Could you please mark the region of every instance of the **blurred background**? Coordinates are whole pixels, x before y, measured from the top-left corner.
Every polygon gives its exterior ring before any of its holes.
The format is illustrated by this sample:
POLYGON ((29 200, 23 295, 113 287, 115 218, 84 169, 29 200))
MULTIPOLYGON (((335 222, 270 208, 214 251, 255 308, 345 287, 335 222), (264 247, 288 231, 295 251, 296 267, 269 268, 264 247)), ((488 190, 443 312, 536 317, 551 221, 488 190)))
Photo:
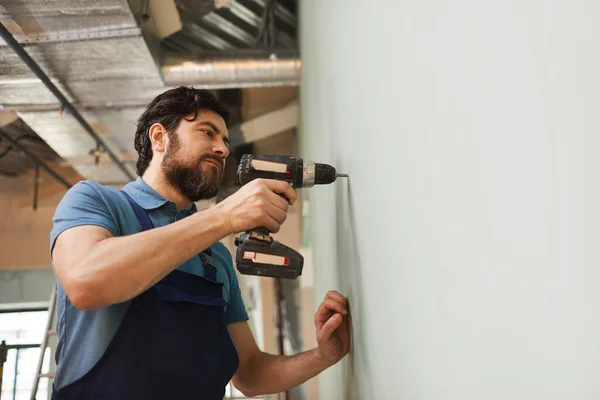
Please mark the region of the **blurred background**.
MULTIPOLYGON (((55 336, 44 342, 53 283, 48 250, 53 211, 68 187, 85 178, 120 188, 135 176, 134 123, 145 105, 157 94, 176 85, 211 88, 234 114, 229 128, 233 146, 225 179, 216 200, 198 205, 207 208, 237 190, 234 172, 242 153, 288 154, 331 164, 350 179, 303 191, 277 238, 305 255, 302 278, 280 284, 271 279, 239 276, 252 328, 262 350, 290 354, 315 346, 313 313, 328 289, 337 289, 350 298, 352 349, 347 358, 297 389, 270 398, 305 399, 408 399, 413 400, 600 399, 600 318, 599 183, 600 111, 600 3, 586 0, 453 1, 433 0, 129 0, 0 0, 0 22, 13 40, 0 40, 0 340, 6 343, 1 399, 46 398, 52 378, 55 336), (45 352, 38 389, 34 380, 41 346, 45 352)), ((243 397, 232 387, 227 398, 243 397)), ((234 252, 232 237, 223 242, 234 252)))
MULTIPOLYGON (((233 150, 227 162, 226 175, 216 202, 237 190, 235 171, 241 155, 247 152, 297 154, 298 96, 301 64, 299 58, 297 1, 252 0, 248 1, 177 0, 38 1, 2 0, 0 4, 0 22, 36 66, 27 65, 9 41, 0 39, 0 339, 8 346, 3 374, 1 399, 30 399, 48 316, 48 306, 54 279, 49 261, 49 237, 54 209, 68 188, 84 178, 120 188, 134 177, 137 157, 133 144, 136 120, 152 98, 171 87, 185 85, 212 90, 232 113, 229 127, 233 150), (63 97, 58 97, 43 83, 47 79, 63 97), (65 101, 80 115, 74 116, 65 101)), ((263 350, 291 354, 314 344, 312 284, 310 276, 307 280, 286 284, 287 302, 275 294, 273 280, 241 277, 244 299, 251 315, 251 323, 257 340, 263 350), (281 329, 289 330, 284 339, 278 337, 281 329)), ((279 237, 297 250, 301 247, 301 207, 294 207, 279 237)), ((50 375, 40 378, 37 399, 47 398, 54 368, 53 354, 56 338, 50 334, 42 371, 50 375)), ((298 398, 316 398, 316 381, 296 390, 298 398)), ((229 387, 228 397, 243 397, 241 393, 229 387)), ((215 201, 198 204, 200 209, 208 207, 215 201)), ((233 239, 224 241, 234 252, 233 239)))

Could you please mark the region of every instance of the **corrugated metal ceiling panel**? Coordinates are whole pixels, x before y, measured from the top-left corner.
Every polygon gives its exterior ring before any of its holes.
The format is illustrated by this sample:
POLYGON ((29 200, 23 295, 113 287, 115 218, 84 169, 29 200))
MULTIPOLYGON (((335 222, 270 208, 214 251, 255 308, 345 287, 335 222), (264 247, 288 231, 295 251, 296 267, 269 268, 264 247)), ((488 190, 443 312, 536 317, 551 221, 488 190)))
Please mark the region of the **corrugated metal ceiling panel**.
POLYGON ((52 35, 60 33, 95 30, 103 30, 120 29, 128 27, 133 28, 138 27, 126 0, 26 0, 3 0, 0 6, 0 19, 4 23, 9 23, 13 20, 23 31, 16 33, 17 39, 24 33, 26 37, 37 37, 40 33, 44 35, 52 35))
MULTIPOLYGON (((11 27, 18 41, 27 43, 26 50, 72 103, 124 103, 145 104, 164 89, 161 75, 144 39, 140 35, 137 23, 126 0, 102 0, 93 2, 82 0, 39 0, 35 1, 5 0, 0 7, 0 20, 11 27), (125 37, 105 37, 101 35, 125 29, 130 29, 125 37)), ((70 115, 52 111, 42 112, 22 112, 18 115, 67 162, 75 161, 72 166, 85 178, 114 182, 127 181, 126 176, 116 166, 104 162, 95 167, 90 151, 96 148, 96 143, 70 115)), ((7 45, 1 45, 0 50, 0 104, 56 104, 57 100, 7 45)), ((116 155, 133 151, 133 136, 136 121, 142 109, 130 109, 80 112, 116 155)), ((127 166, 134 173, 136 168, 127 166)))
MULTIPOLYGON (((77 102, 123 100, 121 96, 113 94, 114 89, 130 95, 139 93, 138 88, 151 87, 156 90, 162 87, 162 78, 143 39, 139 37, 129 37, 98 40, 60 43, 47 43, 28 46, 27 52, 55 82, 67 82, 72 96, 77 102)), ((27 103, 37 103, 40 92, 47 90, 24 92, 17 99, 11 86, 17 89, 24 85, 15 85, 14 82, 27 81, 36 82, 35 76, 9 47, 0 47, 0 82, 0 104, 27 103)), ((40 82, 39 87, 44 88, 40 82)))
MULTIPOLYGON (((0 77, 0 105, 4 106, 12 104, 25 104, 29 103, 40 104, 57 104, 57 99, 52 94, 41 82, 32 79, 29 83, 19 83, 10 79, 9 77, 0 77)), ((66 96, 69 101, 73 101, 73 96, 65 89, 64 85, 54 82, 61 92, 66 96)))

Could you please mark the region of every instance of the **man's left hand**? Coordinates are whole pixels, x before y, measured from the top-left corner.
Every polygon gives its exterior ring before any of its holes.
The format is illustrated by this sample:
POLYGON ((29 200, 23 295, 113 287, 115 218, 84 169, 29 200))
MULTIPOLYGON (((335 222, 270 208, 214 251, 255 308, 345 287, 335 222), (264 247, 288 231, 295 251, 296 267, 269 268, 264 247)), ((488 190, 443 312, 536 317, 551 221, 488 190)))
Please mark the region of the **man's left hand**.
POLYGON ((330 290, 326 295, 324 300, 319 307, 315 315, 315 323, 319 354, 328 364, 333 365, 343 358, 349 352, 348 307, 348 299, 336 291, 330 290))

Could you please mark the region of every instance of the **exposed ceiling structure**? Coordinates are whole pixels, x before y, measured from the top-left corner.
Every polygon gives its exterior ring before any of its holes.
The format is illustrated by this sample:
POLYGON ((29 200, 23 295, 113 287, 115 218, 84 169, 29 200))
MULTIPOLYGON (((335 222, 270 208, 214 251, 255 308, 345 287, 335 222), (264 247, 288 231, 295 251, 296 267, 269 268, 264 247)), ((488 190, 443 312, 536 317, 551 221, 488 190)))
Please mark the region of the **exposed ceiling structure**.
POLYGON ((64 165, 57 153, 27 125, 13 114, 0 111, 0 197, 9 194, 21 205, 23 199, 27 198, 27 204, 33 204, 33 210, 37 209, 38 201, 48 196, 52 196, 56 191, 71 187, 73 183, 82 178, 68 165, 64 165))
MULTIPOLYGON (((0 109, 16 113, 20 119, 19 129, 30 129, 84 178, 115 184, 127 182, 135 173, 136 156, 133 147, 135 123, 143 108, 154 96, 170 87, 183 84, 213 89, 224 98, 232 98, 231 94, 221 89, 264 86, 297 85, 301 76, 296 29, 296 1, 247 0, 227 1, 187 0, 51 0, 3 0, 0 6, 0 22, 48 77, 50 82, 76 110, 90 127, 87 131, 77 119, 15 52, 8 41, 0 39, 0 109), (114 155, 119 164, 110 159, 110 154, 114 155)), ((0 140, 0 151, 8 145, 0 140)), ((35 146, 34 142, 24 141, 25 145, 35 146)))
POLYGON ((6 176, 18 176, 26 173, 37 166, 36 159, 42 162, 51 162, 57 160, 59 157, 43 140, 20 119, 16 119, 15 121, 7 125, 0 127, 0 160, 0 174, 6 176))

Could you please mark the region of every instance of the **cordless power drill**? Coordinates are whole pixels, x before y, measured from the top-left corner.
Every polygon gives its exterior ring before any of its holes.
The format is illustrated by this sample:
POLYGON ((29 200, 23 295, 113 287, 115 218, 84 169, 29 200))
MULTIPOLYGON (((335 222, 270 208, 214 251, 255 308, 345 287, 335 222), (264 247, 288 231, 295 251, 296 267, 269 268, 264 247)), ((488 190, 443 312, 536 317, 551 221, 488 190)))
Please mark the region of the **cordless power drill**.
MULTIPOLYGON (((303 267, 303 258, 301 254, 273 239, 266 228, 257 228, 246 232, 235 239, 237 268, 241 274, 279 278, 294 279, 301 275, 303 267)), ((330 165, 306 161, 301 158, 297 158, 281 155, 260 155, 244 154, 237 169, 238 183, 243 185, 257 178, 272 179, 289 182, 294 188, 311 187, 317 184, 328 184, 333 182, 339 177, 347 177, 347 174, 338 174, 335 168, 330 165)))

